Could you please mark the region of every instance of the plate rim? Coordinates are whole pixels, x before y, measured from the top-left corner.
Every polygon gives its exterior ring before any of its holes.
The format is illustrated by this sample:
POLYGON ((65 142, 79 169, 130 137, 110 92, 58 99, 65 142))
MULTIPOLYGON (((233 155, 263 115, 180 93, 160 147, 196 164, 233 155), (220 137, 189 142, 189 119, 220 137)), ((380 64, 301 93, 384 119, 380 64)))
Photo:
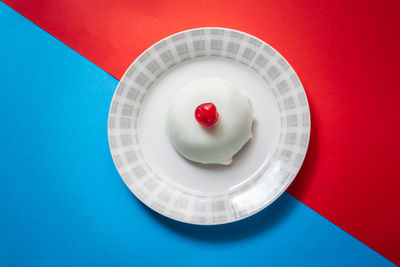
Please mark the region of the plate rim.
POLYGON ((301 81, 297 73, 287 59, 280 54, 279 51, 268 43, 257 37, 248 33, 235 29, 224 27, 200 27, 196 28, 192 28, 177 32, 169 35, 152 44, 136 57, 134 61, 129 66, 119 80, 117 86, 114 91, 111 101, 108 113, 107 126, 108 145, 114 165, 120 177, 125 185, 134 196, 148 208, 172 220, 193 225, 222 225, 237 222, 247 218, 265 209, 278 199, 287 189, 292 183, 295 178, 296 178, 302 167, 308 152, 311 135, 312 122, 311 121, 311 112, 307 94, 301 81), (244 215, 234 219, 221 222, 213 222, 203 223, 186 220, 174 217, 155 209, 149 205, 136 194, 132 191, 130 187, 123 178, 121 173, 113 156, 113 149, 110 144, 110 130, 109 123, 111 115, 112 103, 115 99, 118 87, 123 79, 131 68, 131 67, 135 65, 144 54, 152 48, 163 41, 177 35, 198 30, 211 30, 213 29, 217 29, 240 33, 248 37, 253 38, 272 49, 275 53, 285 60, 289 67, 293 72, 297 79, 305 96, 305 101, 308 112, 308 120, 309 124, 307 130, 309 137, 304 148, 304 156, 301 161, 301 163, 295 175, 285 183, 273 197, 262 203, 259 207, 244 215))

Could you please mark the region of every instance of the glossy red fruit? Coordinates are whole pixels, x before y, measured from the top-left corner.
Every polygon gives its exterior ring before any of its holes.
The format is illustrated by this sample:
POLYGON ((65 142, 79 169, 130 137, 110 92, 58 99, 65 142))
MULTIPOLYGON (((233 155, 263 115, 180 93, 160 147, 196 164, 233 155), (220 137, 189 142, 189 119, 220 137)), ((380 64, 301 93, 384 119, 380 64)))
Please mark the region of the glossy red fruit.
POLYGON ((201 125, 210 127, 211 126, 215 125, 218 120, 219 115, 217 111, 217 109, 213 103, 203 103, 196 108, 195 113, 195 117, 196 119, 201 125))

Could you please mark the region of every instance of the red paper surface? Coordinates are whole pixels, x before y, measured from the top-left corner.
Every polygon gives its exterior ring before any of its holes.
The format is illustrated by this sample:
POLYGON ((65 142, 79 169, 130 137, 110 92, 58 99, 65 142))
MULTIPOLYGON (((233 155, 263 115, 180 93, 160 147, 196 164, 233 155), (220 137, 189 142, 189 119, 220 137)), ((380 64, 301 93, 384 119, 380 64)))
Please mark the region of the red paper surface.
POLYGON ((308 155, 300 173, 289 190, 292 195, 355 237, 396 263, 400 264, 399 168, 398 163, 400 147, 399 137, 400 61, 400 1, 394 1, 308 1, 185 1, 181 0, 159 1, 68 1, 15 1, 5 0, 6 3, 51 34, 117 78, 121 76, 133 60, 150 45, 173 33, 194 27, 215 26, 234 28, 255 35, 273 46, 290 62, 302 81, 309 99, 312 116, 312 133, 308 155))

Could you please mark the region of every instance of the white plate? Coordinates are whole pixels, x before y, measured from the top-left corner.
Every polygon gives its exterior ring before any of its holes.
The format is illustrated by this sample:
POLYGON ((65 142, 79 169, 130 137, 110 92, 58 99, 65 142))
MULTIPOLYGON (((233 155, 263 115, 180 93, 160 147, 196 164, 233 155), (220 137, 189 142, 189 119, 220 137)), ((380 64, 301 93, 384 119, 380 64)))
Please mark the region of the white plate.
POLYGON ((307 151, 310 132, 310 115, 307 99, 302 85, 293 69, 279 53, 266 43, 248 34, 234 30, 222 28, 200 28, 186 31, 167 37, 149 48, 133 62, 122 78, 115 92, 110 109, 108 124, 109 143, 113 159, 119 173, 130 190, 145 204, 159 213, 176 220, 194 224, 219 224, 231 222, 247 217, 266 207, 282 194, 290 184, 298 172, 307 151), (197 164, 184 159, 169 144, 165 130, 165 115, 171 95, 189 82, 211 76, 218 76, 233 83, 247 94, 251 102, 256 120, 251 141, 234 157, 232 165, 226 166, 197 164))

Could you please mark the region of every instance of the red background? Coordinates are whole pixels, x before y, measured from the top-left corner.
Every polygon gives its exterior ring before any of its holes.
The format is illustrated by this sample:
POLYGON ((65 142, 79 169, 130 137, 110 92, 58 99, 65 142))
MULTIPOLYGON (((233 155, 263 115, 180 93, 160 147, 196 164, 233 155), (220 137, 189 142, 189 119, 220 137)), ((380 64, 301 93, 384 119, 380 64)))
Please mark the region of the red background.
POLYGON ((400 265, 400 234, 398 157, 400 149, 399 135, 400 59, 400 1, 394 1, 304 1, 187 1, 181 0, 159 1, 80 1, 76 0, 50 1, 17 1, 5 0, 7 4, 48 32, 114 76, 119 79, 133 60, 148 47, 162 38, 179 31, 195 27, 216 26, 233 28, 255 35, 273 46, 290 62, 302 81, 309 99, 312 116, 312 133, 308 155, 300 173, 289 190, 292 195, 349 233, 394 262, 400 265))

